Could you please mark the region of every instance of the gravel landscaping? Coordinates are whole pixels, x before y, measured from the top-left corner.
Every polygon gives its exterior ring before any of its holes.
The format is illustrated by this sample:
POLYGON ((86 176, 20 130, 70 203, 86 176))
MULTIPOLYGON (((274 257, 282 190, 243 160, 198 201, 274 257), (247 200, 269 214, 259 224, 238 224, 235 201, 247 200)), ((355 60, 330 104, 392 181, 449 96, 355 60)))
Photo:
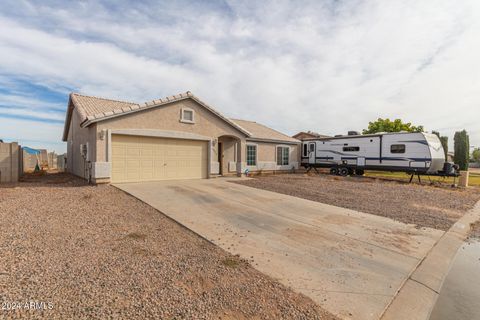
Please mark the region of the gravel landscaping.
POLYGON ((245 261, 229 254, 169 219, 158 211, 109 185, 90 186, 66 173, 29 178, 15 186, 0 186, 0 300, 2 307, 0 318, 97 319, 290 319, 336 319, 305 296, 296 293, 256 270, 245 261))
POLYGON ((420 227, 429 227, 444 230, 449 229, 467 210, 471 209, 480 198, 480 189, 476 188, 464 189, 457 189, 442 187, 437 187, 361 177, 342 177, 326 175, 286 174, 273 176, 259 176, 252 179, 235 182, 244 185, 294 196, 310 200, 347 208, 394 219, 406 223, 414 224, 420 227))

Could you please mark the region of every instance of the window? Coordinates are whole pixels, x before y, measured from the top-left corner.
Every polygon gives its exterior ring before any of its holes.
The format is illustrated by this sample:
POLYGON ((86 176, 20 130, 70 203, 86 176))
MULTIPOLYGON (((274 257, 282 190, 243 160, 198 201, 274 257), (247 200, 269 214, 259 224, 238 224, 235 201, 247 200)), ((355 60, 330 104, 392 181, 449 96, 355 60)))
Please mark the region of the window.
POLYGON ((247 159, 247 166, 256 166, 257 150, 257 146, 255 145, 247 145, 247 155, 246 153, 247 159))
POLYGON ((307 144, 304 144, 303 147, 303 156, 306 157, 308 156, 308 149, 307 144))
POLYGON ((187 108, 182 108, 181 113, 181 122, 190 123, 194 123, 194 110, 187 108))
POLYGON ((406 146, 403 144, 394 144, 393 146, 392 144, 390 149, 391 153, 405 153, 406 149, 406 146))
POLYGON ((281 166, 288 165, 289 163, 289 147, 277 147, 277 165, 281 166))
POLYGON ((343 151, 346 152, 353 152, 360 151, 360 148, 359 147, 351 146, 349 147, 343 147, 343 151))
POLYGON ((315 143, 310 143, 309 146, 309 152, 314 152, 315 150, 315 143))

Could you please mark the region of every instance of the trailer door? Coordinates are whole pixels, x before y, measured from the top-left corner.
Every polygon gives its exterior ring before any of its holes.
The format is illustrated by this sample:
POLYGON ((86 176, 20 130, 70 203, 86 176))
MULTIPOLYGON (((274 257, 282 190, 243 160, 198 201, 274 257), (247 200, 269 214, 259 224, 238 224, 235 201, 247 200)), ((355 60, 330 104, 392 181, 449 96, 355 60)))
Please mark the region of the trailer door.
POLYGON ((358 157, 357 160, 357 166, 360 167, 364 167, 365 165, 365 157, 358 157))
POLYGON ((309 153, 309 164, 315 164, 315 157, 316 151, 315 153, 316 147, 316 143, 314 142, 310 142, 309 145, 308 149, 309 153))

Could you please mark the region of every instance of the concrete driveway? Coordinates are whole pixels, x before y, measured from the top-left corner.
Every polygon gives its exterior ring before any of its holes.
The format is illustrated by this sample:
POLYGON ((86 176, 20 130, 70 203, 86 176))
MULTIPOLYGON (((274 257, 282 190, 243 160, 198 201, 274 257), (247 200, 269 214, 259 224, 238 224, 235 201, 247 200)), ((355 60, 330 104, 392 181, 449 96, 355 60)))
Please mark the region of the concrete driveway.
MULTIPOLYGON (((329 311, 343 318, 352 319, 377 319, 418 264, 444 232, 432 229, 421 229, 385 218, 231 183, 227 179, 219 178, 207 180, 192 180, 123 184, 114 185, 147 203, 173 219, 224 249, 249 260, 254 267, 295 290, 308 296, 329 311)), ((368 199, 353 200, 351 201, 368 201, 368 199)))

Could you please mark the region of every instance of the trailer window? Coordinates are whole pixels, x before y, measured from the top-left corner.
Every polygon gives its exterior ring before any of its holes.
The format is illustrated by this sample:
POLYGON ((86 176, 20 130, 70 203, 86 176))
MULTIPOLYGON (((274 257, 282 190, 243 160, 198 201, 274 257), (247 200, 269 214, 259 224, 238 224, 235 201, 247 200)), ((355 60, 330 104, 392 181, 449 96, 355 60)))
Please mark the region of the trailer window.
POLYGON ((314 143, 310 143, 309 146, 309 150, 310 152, 314 152, 315 150, 315 144, 314 143))
POLYGON ((395 145, 391 145, 391 153, 405 153, 406 149, 406 148, 405 144, 393 144, 395 145))
POLYGON ((308 153, 307 144, 304 144, 303 147, 303 156, 306 157, 308 156, 308 153))
POLYGON ((357 146, 352 146, 348 147, 343 147, 343 151, 346 152, 353 152, 358 151, 361 149, 357 146))

